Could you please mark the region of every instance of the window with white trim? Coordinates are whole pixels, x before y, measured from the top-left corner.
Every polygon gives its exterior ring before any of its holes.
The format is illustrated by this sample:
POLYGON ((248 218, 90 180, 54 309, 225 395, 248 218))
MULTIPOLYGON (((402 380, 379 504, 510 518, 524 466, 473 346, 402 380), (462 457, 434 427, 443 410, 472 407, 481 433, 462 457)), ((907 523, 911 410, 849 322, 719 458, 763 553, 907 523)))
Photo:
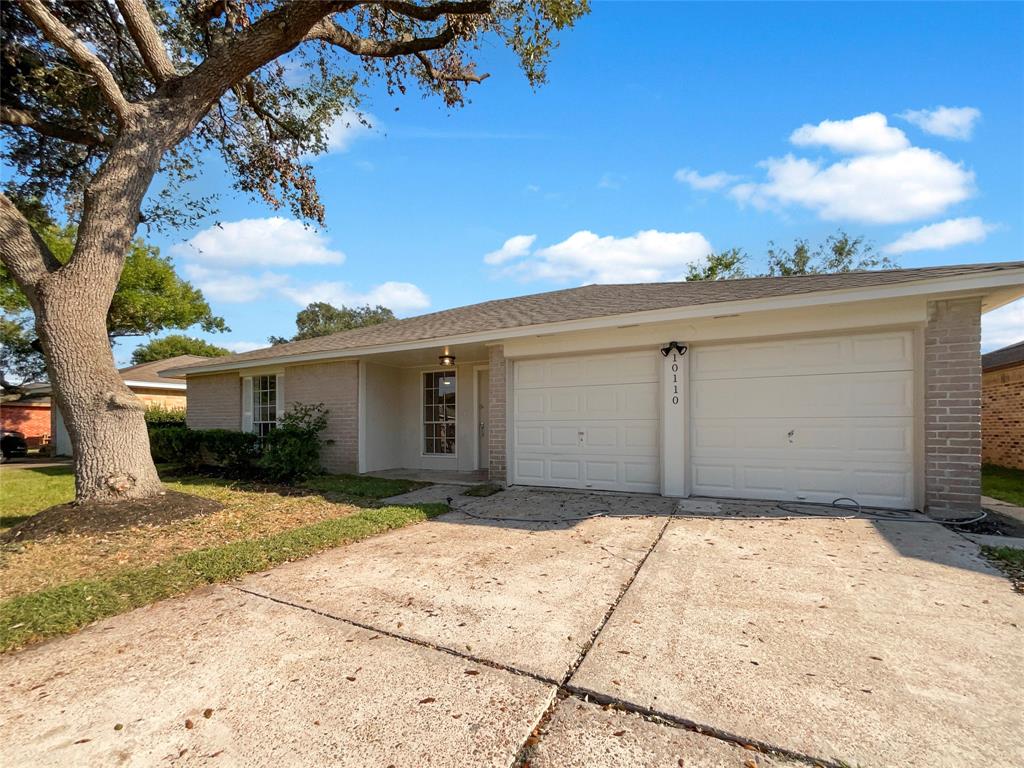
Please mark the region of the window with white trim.
POLYGON ((277 402, 277 390, 278 384, 276 375, 253 376, 253 432, 261 436, 265 436, 275 429, 278 423, 277 402))
POLYGON ((455 370, 450 371, 428 372, 423 374, 423 404, 424 412, 423 419, 424 453, 428 455, 454 455, 456 451, 456 377, 455 370))
POLYGON ((268 434, 276 428, 283 413, 283 377, 280 373, 243 377, 242 388, 242 430, 264 436, 268 434))

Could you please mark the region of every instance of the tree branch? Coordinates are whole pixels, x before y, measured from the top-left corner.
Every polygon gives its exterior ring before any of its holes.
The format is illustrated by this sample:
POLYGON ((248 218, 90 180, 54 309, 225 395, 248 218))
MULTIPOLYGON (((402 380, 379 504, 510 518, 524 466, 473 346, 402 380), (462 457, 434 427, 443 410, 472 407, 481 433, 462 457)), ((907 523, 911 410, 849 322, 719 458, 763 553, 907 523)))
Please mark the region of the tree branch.
POLYGON ((437 35, 420 38, 409 38, 402 40, 374 40, 358 36, 328 18, 324 18, 313 27, 306 36, 305 40, 320 40, 336 46, 359 56, 374 57, 388 57, 413 54, 444 47, 455 39, 455 34, 451 27, 446 26, 437 35))
POLYGON ((0 259, 7 268, 32 305, 36 306, 36 286, 39 281, 62 266, 39 236, 32 228, 24 216, 4 193, 0 193, 0 259))
POLYGON ((429 77, 436 81, 443 82, 480 83, 489 77, 489 73, 478 74, 470 68, 459 68, 458 70, 450 72, 443 72, 436 69, 430 59, 423 52, 417 52, 415 55, 424 67, 429 77))
POLYGON ((131 107, 110 71, 102 61, 66 26, 50 12, 41 0, 18 0, 24 11, 40 29, 46 38, 68 52, 85 72, 92 76, 96 82, 104 98, 121 121, 126 121, 131 113, 131 107))
POLYGON ((163 41, 143 0, 116 0, 118 8, 138 49, 147 68, 159 85, 176 76, 176 72, 164 46, 163 41))
POLYGON ((484 15, 490 13, 493 5, 492 0, 445 0, 427 5, 420 5, 402 0, 382 0, 378 2, 371 2, 366 4, 376 5, 391 11, 407 17, 422 21, 434 21, 443 16, 452 15, 484 15))
POLYGON ((100 132, 81 129, 52 122, 41 118, 20 106, 11 106, 4 104, 0 106, 0 123, 7 125, 30 128, 40 134, 72 143, 92 147, 107 144, 109 139, 100 132))

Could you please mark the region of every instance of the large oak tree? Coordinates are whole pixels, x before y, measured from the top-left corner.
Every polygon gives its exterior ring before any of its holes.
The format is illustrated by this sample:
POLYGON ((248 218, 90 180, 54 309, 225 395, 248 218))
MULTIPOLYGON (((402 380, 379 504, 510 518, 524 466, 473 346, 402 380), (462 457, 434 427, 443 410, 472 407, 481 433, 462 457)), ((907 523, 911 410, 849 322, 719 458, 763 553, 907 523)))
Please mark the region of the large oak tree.
POLYGON ((331 121, 353 114, 361 85, 378 76, 394 94, 416 85, 452 106, 462 104, 465 89, 488 76, 478 71, 471 57, 485 39, 498 40, 514 50, 530 83, 542 83, 553 31, 571 25, 586 9, 586 0, 351 0, 6 0, 0 4, 0 120, 6 132, 5 158, 17 171, 11 190, 24 198, 62 199, 78 224, 74 250, 66 264, 55 257, 6 195, 0 196, 0 257, 30 302, 56 400, 66 420, 75 454, 76 497, 80 500, 114 500, 159 494, 161 485, 151 459, 141 404, 117 376, 107 336, 106 315, 139 220, 179 224, 202 212, 204 200, 181 196, 209 151, 219 151, 240 189, 319 223, 324 213, 306 157, 324 150, 331 121), (161 189, 148 194, 159 173, 161 189))

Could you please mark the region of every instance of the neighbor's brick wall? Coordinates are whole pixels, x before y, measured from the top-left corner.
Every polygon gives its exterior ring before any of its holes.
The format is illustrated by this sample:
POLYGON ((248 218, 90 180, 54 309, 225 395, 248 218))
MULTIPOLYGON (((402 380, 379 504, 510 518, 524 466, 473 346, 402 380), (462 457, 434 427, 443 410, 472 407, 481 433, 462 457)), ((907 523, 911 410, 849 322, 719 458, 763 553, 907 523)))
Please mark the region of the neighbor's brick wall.
POLYGON ((507 481, 507 393, 506 364, 502 346, 492 346, 489 351, 489 404, 488 421, 489 441, 488 476, 490 481, 504 485, 507 481))
POLYGON ((9 430, 21 432, 24 436, 29 447, 36 448, 48 441, 51 433, 51 409, 49 405, 21 405, 15 402, 0 404, 0 424, 3 430, 9 430))
POLYGON ((195 429, 220 429, 241 430, 241 380, 237 372, 187 377, 186 426, 195 429))
POLYGON ((165 390, 153 389, 148 389, 133 387, 132 390, 144 404, 148 408, 155 407, 159 407, 170 410, 186 410, 186 394, 182 393, 178 393, 168 394, 165 390))
POLYGON ((982 376, 982 458, 984 462, 1009 467, 1024 469, 1024 363, 1010 367, 984 372, 982 376))
POLYGON ((286 410, 295 402, 307 404, 323 403, 328 410, 328 426, 323 435, 323 439, 334 441, 324 447, 321 453, 323 468, 332 473, 358 472, 358 362, 330 362, 286 367, 284 374, 284 397, 286 410))
POLYGON ((981 424, 980 297, 928 302, 928 322, 924 332, 926 397, 925 404, 925 455, 926 511, 938 517, 960 517, 977 511, 980 503, 981 424))

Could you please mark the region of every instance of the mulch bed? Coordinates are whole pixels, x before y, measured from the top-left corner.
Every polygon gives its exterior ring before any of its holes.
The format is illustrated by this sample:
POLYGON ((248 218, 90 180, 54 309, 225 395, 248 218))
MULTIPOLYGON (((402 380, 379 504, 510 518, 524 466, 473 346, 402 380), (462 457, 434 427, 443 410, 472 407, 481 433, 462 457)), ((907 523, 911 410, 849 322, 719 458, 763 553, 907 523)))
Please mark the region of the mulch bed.
POLYGON ((211 514, 223 508, 221 503, 210 499, 169 490, 153 498, 105 503, 88 502, 62 504, 45 509, 1 534, 0 541, 7 543, 39 539, 56 534, 85 533, 106 533, 133 527, 165 524, 196 516, 211 514))

